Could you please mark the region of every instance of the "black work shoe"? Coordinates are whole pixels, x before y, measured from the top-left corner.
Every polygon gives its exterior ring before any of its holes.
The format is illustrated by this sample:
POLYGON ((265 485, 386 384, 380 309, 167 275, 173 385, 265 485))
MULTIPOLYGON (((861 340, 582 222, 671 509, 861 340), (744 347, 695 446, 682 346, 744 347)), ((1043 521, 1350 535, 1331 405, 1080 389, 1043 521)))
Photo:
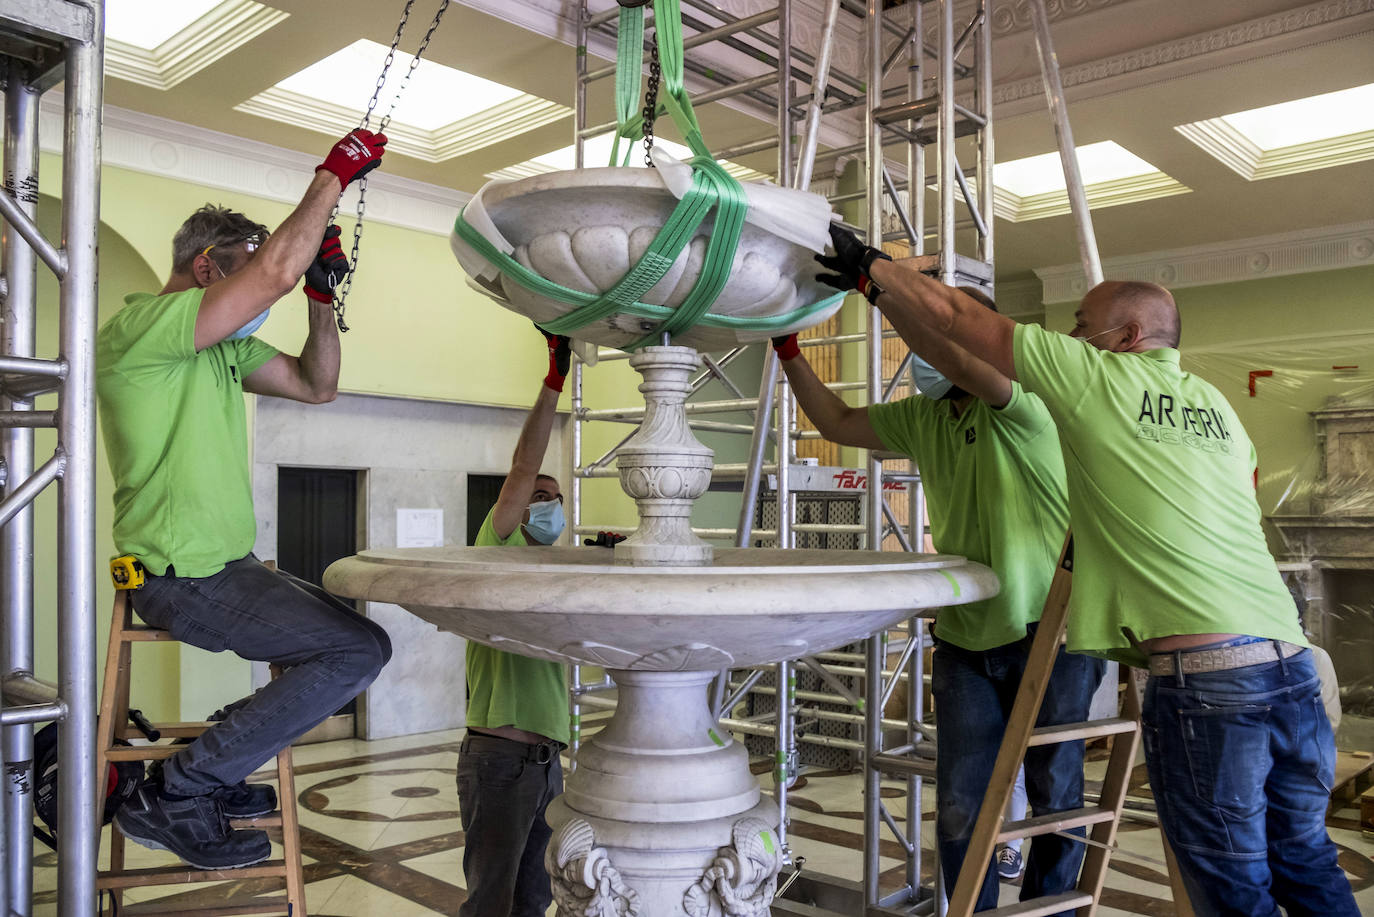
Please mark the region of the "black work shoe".
POLYGON ((266 784, 252 784, 242 781, 234 785, 220 787, 208 794, 219 803, 226 817, 233 819, 251 818, 273 813, 277 807, 277 796, 274 788, 266 784))
POLYGON ((115 822, 126 837, 146 847, 170 851, 197 869, 229 869, 249 866, 267 860, 272 850, 266 832, 259 830, 231 830, 219 804, 207 795, 173 800, 162 797, 156 784, 144 784, 116 813, 115 822))

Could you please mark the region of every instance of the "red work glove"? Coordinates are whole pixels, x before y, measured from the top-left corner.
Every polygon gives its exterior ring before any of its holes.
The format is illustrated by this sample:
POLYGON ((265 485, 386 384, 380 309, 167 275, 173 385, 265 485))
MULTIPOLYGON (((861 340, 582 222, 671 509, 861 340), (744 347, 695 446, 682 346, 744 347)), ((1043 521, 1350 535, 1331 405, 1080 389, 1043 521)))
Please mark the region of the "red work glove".
POLYGON ((772 345, 780 360, 785 361, 793 359, 801 355, 798 339, 798 334, 794 333, 771 338, 772 345))
POLYGON ((570 367, 571 350, 570 345, 570 338, 564 335, 553 334, 536 325, 536 327, 545 338, 548 346, 549 362, 549 369, 544 381, 544 385, 557 392, 562 392, 570 367))
POLYGON ((328 304, 332 303, 334 298, 333 290, 346 277, 349 267, 349 263, 342 250, 340 241, 341 231, 337 225, 330 225, 326 230, 316 259, 307 269, 304 276, 305 282, 304 290, 307 297, 318 302, 328 304))
POLYGON ((387 138, 382 134, 360 128, 352 131, 335 143, 322 164, 316 167, 316 171, 326 170, 334 174, 339 180, 342 188, 346 188, 351 182, 373 170, 380 164, 387 138))

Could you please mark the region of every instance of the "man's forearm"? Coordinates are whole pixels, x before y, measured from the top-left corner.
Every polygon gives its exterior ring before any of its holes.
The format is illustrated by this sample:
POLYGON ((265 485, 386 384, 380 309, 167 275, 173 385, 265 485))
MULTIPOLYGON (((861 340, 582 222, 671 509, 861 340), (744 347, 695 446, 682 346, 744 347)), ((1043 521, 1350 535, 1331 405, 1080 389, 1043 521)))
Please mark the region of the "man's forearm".
POLYGON ((266 241, 258 254, 258 258, 292 283, 301 277, 317 255, 326 224, 339 197, 339 181, 333 174, 326 171, 317 171, 301 201, 266 241))
POLYGON ((905 339, 908 333, 918 336, 927 333, 940 335, 989 365, 1008 379, 1016 379, 1012 350, 1014 321, 991 310, 954 288, 945 285, 900 262, 877 261, 872 264, 871 277, 885 291, 875 303, 905 339))
POLYGON ((308 309, 309 332, 299 357, 301 374, 314 395, 321 401, 331 400, 336 397, 341 363, 339 336, 331 305, 307 298, 308 309))
POLYGON ((542 384, 537 398, 523 425, 512 460, 512 473, 523 472, 532 475, 537 473, 542 464, 547 448, 556 411, 559 393, 542 384))

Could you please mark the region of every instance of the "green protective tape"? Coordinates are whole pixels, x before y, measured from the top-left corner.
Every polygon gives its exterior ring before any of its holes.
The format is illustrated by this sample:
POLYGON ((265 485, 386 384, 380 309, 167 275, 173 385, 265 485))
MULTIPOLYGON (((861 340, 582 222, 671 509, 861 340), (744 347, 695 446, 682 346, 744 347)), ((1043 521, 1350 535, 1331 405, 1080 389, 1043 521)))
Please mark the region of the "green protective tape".
POLYGON ((865 700, 861 698, 856 700, 855 706, 857 710, 861 712, 865 709, 865 700))
POLYGON ((581 714, 575 714, 571 716, 571 722, 573 725, 577 725, 581 723, 581 714))
POLYGON ((767 830, 760 831, 760 836, 766 851, 770 855, 774 853, 775 849, 771 834, 771 832, 767 830))
POLYGON ((939 571, 946 579, 950 584, 952 588, 954 597, 958 598, 961 594, 961 586, 955 577, 948 571, 941 569, 939 571))
POLYGON ((708 730, 708 735, 716 746, 724 747, 726 743, 724 741, 719 735, 713 727, 708 730))

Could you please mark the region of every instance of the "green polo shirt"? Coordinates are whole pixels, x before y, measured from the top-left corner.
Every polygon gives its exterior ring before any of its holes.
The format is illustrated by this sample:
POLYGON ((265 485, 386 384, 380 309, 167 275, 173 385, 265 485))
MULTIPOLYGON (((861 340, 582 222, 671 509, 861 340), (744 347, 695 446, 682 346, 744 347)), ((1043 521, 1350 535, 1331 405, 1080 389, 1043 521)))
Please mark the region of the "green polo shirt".
POLYGON ((977 399, 957 418, 950 402, 917 396, 868 407, 869 421, 886 448, 906 454, 916 462, 926 496, 934 544, 940 552, 962 555, 992 568, 1001 580, 1001 591, 993 598, 943 609, 935 621, 938 638, 976 652, 1024 639, 1027 625, 1040 618, 1068 525, 1064 467, 1053 423, 1041 400, 1014 383, 1010 402, 998 410, 977 399))
MULTIPOLYGON (((466 652, 466 674, 468 701, 466 722, 469 727, 488 728, 512 726, 568 744, 570 728, 567 677, 563 664, 514 654, 469 641, 466 652)), ((476 537, 474 546, 524 546, 528 544, 520 527, 504 540, 495 533, 492 513, 488 513, 476 537)))
POLYGON ((207 577, 250 552, 256 539, 242 380, 278 354, 277 349, 252 337, 224 341, 197 353, 194 344, 195 322, 205 290, 194 289, 165 295, 137 293, 126 296, 126 306, 101 327, 97 335, 97 397, 106 450, 114 480, 114 543, 118 553, 136 555, 150 572, 162 576, 172 564, 178 576, 207 577))
POLYGON ((1068 628, 1070 648, 1141 666, 1146 657, 1133 647, 1128 633, 1139 641, 1176 634, 1235 633, 1306 645, 1293 604, 1265 542, 1253 481, 1255 451, 1232 407, 1212 385, 1180 369, 1177 349, 1120 354, 1101 351, 1080 340, 1032 325, 1017 325, 1014 340, 1015 371, 1027 389, 1041 395, 1058 428, 1069 482, 1069 501, 1075 539, 1074 575, 1068 628))

